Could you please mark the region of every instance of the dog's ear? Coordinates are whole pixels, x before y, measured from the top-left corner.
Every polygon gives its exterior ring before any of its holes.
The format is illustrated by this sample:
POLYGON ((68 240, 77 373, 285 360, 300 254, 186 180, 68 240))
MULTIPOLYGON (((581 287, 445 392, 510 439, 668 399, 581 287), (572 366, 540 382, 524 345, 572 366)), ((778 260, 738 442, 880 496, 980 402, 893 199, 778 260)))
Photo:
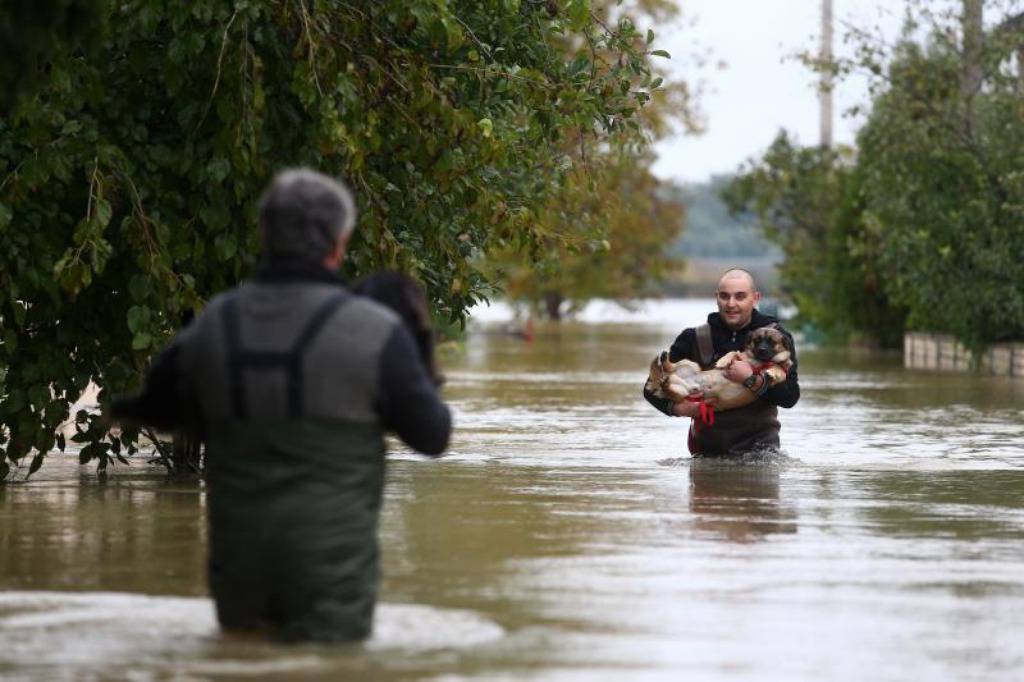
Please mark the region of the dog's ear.
POLYGON ((779 328, 783 340, 783 344, 787 351, 792 355, 795 351, 794 347, 794 343, 792 337, 789 333, 784 331, 779 328))

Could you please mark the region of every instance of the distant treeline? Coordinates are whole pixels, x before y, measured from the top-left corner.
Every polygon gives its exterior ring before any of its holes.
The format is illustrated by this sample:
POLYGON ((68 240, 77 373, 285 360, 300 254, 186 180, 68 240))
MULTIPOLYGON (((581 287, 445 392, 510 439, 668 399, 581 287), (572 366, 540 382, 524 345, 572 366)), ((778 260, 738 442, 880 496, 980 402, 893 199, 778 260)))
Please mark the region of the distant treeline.
POLYGON ((762 291, 771 296, 779 296, 777 266, 782 259, 782 250, 766 239, 755 215, 747 213, 731 213, 721 196, 722 192, 734 180, 734 176, 718 175, 705 182, 666 186, 662 191, 667 202, 684 207, 680 219, 685 226, 680 236, 667 247, 668 256, 683 265, 674 275, 664 279, 661 285, 662 294, 672 296, 710 296, 722 272, 730 267, 741 267, 753 273, 762 291))
POLYGON ((777 246, 766 239, 754 213, 732 214, 720 195, 734 177, 730 175, 715 175, 708 182, 683 184, 670 189, 674 201, 685 206, 685 230, 670 248, 671 255, 685 259, 737 259, 776 262, 782 259, 782 252, 777 246))

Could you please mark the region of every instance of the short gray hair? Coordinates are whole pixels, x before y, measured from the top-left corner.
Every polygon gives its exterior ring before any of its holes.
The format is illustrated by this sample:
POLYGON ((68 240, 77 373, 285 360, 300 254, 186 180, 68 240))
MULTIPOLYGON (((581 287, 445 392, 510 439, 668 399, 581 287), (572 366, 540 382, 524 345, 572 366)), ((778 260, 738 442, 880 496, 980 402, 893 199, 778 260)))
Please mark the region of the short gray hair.
POLYGON ((271 254, 299 256, 312 259, 320 259, 329 253, 339 238, 352 232, 356 219, 356 207, 351 193, 344 183, 307 168, 285 170, 277 174, 259 201, 259 218, 265 251, 271 254))

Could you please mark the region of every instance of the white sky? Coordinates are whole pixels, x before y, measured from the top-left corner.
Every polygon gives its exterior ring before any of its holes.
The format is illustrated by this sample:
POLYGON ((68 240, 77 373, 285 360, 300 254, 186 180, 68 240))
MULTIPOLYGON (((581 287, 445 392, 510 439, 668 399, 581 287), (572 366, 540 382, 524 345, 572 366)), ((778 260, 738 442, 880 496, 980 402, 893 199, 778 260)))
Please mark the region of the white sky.
MULTIPOLYGON (((705 91, 700 100, 707 131, 699 137, 678 136, 656 143, 658 158, 653 170, 659 177, 680 182, 705 180, 712 174, 734 172, 743 162, 762 153, 782 127, 792 132, 802 144, 816 144, 819 136, 819 112, 815 75, 792 57, 799 51, 818 50, 821 0, 680 0, 684 18, 678 25, 662 28, 654 44, 673 54, 671 69, 692 84, 695 72, 705 83, 705 91), (697 48, 710 51, 709 65, 695 71, 691 56, 697 48), (721 71, 714 66, 720 59, 727 65, 721 71)), ((890 41, 898 35, 905 5, 901 0, 833 0, 835 53, 846 56, 851 50, 844 42, 845 22, 864 28, 879 27, 890 41)), ((836 143, 850 143, 863 118, 844 117, 843 112, 855 104, 866 103, 867 82, 863 77, 840 83, 835 91, 833 136, 836 143)))

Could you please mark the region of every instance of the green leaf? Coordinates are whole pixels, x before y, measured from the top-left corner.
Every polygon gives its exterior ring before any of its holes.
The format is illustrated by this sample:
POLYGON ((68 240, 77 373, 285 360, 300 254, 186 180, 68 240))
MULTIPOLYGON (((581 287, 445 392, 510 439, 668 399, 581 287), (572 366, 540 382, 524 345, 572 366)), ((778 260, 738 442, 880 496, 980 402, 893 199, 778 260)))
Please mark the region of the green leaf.
POLYGON ((199 212, 199 217, 208 228, 212 231, 218 231, 223 229, 229 225, 231 216, 227 208, 221 204, 212 204, 203 207, 199 212))
POLYGON ((225 261, 231 260, 237 252, 238 248, 238 244, 237 237, 232 233, 218 235, 215 241, 215 246, 220 260, 225 261))
POLYGON ((32 459, 26 479, 30 477, 39 470, 43 463, 45 456, 44 452, 39 452, 32 459))
POLYGON ((151 311, 147 306, 135 305, 129 309, 126 316, 128 328, 133 334, 137 334, 149 325, 151 318, 151 311))
POLYGON ((113 210, 109 202, 101 199, 96 202, 95 209, 95 214, 96 220, 101 228, 105 228, 110 222, 113 210))
POLYGON ((565 11, 570 23, 570 27, 575 31, 582 31, 590 21, 590 4, 589 0, 569 0, 565 8, 565 11))
POLYGON ((16 388, 9 391, 5 399, 0 404, 0 412, 9 417, 16 414, 24 408, 26 404, 26 397, 24 391, 16 388))
POLYGON ((129 282, 129 292, 133 300, 137 302, 142 302, 148 297, 152 290, 150 280, 147 276, 140 274, 132 276, 129 282))
POLYGON ((231 172, 231 165, 226 159, 218 158, 211 161, 207 166, 207 174, 213 181, 219 183, 226 179, 231 172))
POLYGON ((647 31, 646 42, 648 45, 652 43, 654 41, 655 37, 654 31, 650 29, 647 31))
POLYGON ((664 50, 661 49, 650 52, 650 55, 655 56, 662 57, 667 59, 671 59, 670 54, 664 50))
POLYGON ((132 349, 137 351, 144 350, 150 347, 152 343, 152 338, 150 334, 146 332, 140 332, 142 333, 135 334, 132 341, 132 349))

